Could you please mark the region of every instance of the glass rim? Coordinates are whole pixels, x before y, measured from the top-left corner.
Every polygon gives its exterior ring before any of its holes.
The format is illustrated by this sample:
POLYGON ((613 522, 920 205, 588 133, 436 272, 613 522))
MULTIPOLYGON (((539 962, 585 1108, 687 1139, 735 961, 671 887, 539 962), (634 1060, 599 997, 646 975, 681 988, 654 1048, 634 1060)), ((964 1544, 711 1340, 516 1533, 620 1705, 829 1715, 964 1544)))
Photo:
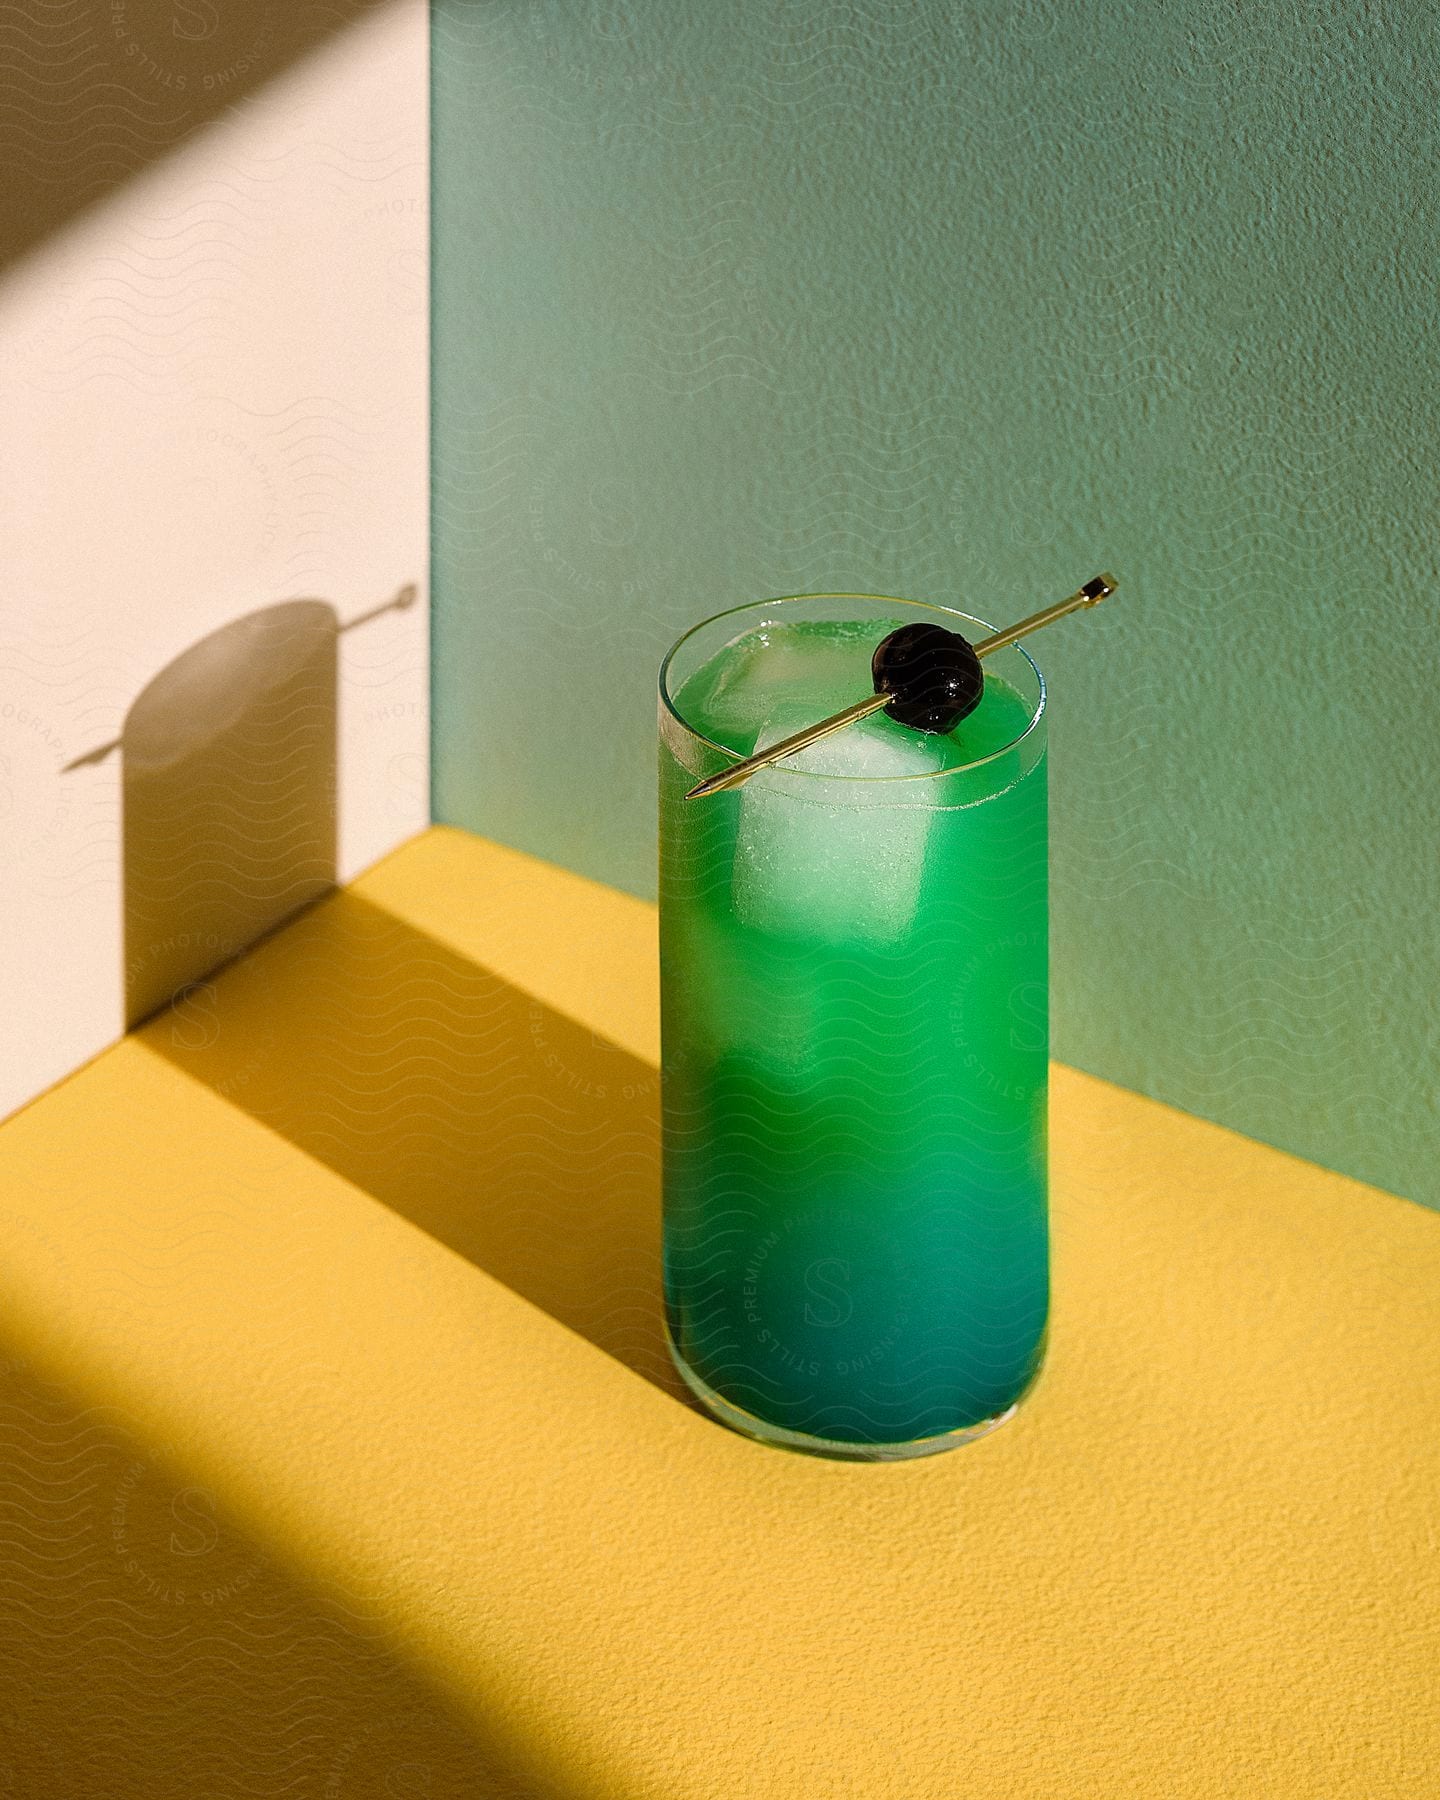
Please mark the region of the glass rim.
MULTIPOLYGON (((831 599, 873 601, 937 613, 994 632, 1000 629, 975 616, 938 603, 882 594, 822 590, 788 594, 744 602, 703 618, 687 629, 671 645, 660 664, 658 681, 660 701, 668 713, 692 740, 709 748, 731 763, 743 762, 747 756, 706 736, 684 717, 671 693, 668 676, 675 657, 696 634, 735 615, 795 601, 831 599)), ((973 772, 1016 752, 1037 728, 1047 712, 1047 689, 1043 673, 1019 641, 1005 647, 1017 651, 1029 665, 1038 684, 1038 697, 1024 729, 999 748, 965 763, 904 775, 848 775, 793 768, 782 762, 774 766, 788 780, 884 785, 927 781, 973 772)))

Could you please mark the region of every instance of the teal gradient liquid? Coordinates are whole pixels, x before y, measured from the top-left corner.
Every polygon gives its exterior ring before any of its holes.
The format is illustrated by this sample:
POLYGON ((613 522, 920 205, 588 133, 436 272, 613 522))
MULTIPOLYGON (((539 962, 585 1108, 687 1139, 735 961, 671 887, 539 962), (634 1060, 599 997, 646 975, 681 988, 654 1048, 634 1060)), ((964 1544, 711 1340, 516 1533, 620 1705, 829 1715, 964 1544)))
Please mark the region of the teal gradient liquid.
MULTIPOLYGON (((818 718, 866 692, 870 649, 902 616, 838 624, 800 623, 721 649, 687 678, 673 703, 689 734, 661 709, 661 883, 666 1299, 671 1340, 688 1371, 729 1405, 781 1430, 845 1445, 898 1445, 974 1427, 1009 1410, 1033 1378, 1042 1355, 1048 1296, 1045 1128, 1047 1056, 1046 763, 1031 701, 993 675, 977 712, 923 752, 937 772, 912 780, 759 775, 746 787, 687 802, 684 790, 726 760, 691 734, 745 754, 754 744, 767 664, 775 666, 775 692, 804 717, 818 718)), ((886 720, 876 726, 876 755, 906 756, 916 735, 886 720)))

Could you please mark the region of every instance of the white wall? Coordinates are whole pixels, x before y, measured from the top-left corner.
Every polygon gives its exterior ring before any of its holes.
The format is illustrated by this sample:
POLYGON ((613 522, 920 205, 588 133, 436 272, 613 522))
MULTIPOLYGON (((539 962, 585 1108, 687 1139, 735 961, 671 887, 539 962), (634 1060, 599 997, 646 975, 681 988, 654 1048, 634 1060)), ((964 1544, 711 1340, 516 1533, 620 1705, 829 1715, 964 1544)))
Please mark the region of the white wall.
POLYGON ((427 22, 425 0, 388 0, 336 33, 75 216, 0 274, 0 996, 0 1116, 26 1101, 116 1038, 125 1023, 122 753, 67 771, 66 764, 120 735, 128 709, 156 674, 218 627, 274 603, 309 596, 329 602, 342 623, 415 583, 420 601, 338 637, 338 877, 346 879, 427 822, 427 22))

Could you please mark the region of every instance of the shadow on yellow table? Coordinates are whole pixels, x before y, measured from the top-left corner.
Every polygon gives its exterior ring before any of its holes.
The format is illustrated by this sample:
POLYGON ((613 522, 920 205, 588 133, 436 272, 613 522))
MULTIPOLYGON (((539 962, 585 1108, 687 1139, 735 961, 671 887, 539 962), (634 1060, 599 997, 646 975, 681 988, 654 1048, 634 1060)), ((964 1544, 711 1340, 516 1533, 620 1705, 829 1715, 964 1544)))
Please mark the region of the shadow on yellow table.
POLYGON ((416 1794, 427 1800, 530 1800, 534 1789, 514 1787, 489 1753, 483 1732, 421 1674, 372 1609, 305 1579, 233 1515, 218 1487, 186 1470, 184 1446, 158 1443, 122 1410, 87 1403, 9 1355, 0 1353, 0 1671, 0 1792, 44 1800, 204 1800, 225 1794, 308 1795, 344 1800, 416 1794))
POLYGON ((687 1398, 664 1347, 661 1318, 657 1071, 624 1050, 365 897, 339 891, 143 1028, 139 1040, 676 1398, 687 1398))
POLYGON ((1052 1072, 1055 1322, 1047 1368, 1014 1422, 977 1445, 908 1466, 847 1466, 767 1450, 674 1403, 658 1338, 655 919, 641 902, 455 831, 431 830, 0 1128, 0 1329, 14 1375, 8 1463, 28 1472, 8 1514, 7 1637, 25 1731, 0 1715, 16 1791, 176 1800, 239 1792, 550 1800, 1271 1800, 1432 1800, 1440 1737, 1434 1670, 1440 1647, 1440 1218, 1062 1066, 1052 1072))

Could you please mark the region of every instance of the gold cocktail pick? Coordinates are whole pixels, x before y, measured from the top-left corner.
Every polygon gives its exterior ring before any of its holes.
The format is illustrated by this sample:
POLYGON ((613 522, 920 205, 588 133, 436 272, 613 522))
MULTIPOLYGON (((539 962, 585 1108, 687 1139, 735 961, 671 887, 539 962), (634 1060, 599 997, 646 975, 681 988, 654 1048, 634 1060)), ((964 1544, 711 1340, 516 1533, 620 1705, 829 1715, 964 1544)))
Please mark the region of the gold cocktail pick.
MULTIPOLYGON (((704 780, 687 791, 685 798, 692 799, 741 785, 754 773, 885 707, 897 698, 895 692, 878 692, 833 715, 790 736, 704 780)), ((1072 595, 972 645, 976 658, 982 658, 1075 611, 1096 605, 1114 592, 1119 582, 1107 572, 1088 581, 1072 595)))

